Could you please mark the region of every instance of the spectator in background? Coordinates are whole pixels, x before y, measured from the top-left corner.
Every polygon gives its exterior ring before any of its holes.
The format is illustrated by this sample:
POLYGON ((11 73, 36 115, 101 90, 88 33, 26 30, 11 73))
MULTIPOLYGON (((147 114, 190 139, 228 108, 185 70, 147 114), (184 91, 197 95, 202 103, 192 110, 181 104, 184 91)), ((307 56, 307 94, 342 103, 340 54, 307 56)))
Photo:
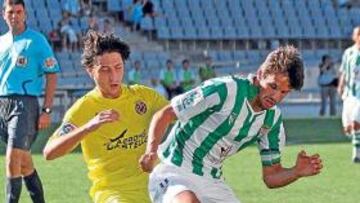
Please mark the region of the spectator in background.
POLYGON ((195 84, 195 79, 194 74, 190 69, 190 62, 188 59, 184 59, 182 62, 182 68, 179 73, 179 77, 180 85, 181 87, 183 92, 192 89, 195 84))
POLYGON ((62 50, 62 40, 59 26, 58 24, 55 28, 48 33, 48 37, 51 44, 54 50, 55 51, 57 52, 62 50))
POLYGON ((88 27, 86 31, 86 32, 90 30, 97 31, 101 30, 100 29, 98 22, 98 20, 96 16, 92 15, 90 17, 89 15, 88 22, 88 27))
POLYGON ((133 4, 133 0, 122 0, 123 13, 123 17, 126 25, 131 26, 132 24, 132 12, 133 4))
POLYGON ((178 94, 182 92, 181 88, 178 84, 176 73, 175 69, 174 69, 172 60, 168 59, 166 62, 166 68, 161 70, 160 73, 160 82, 166 90, 169 99, 170 99, 178 94))
POLYGON ((92 1, 90 0, 81 0, 80 3, 81 8, 80 12, 82 16, 90 16, 92 13, 92 1))
POLYGON ((102 32, 105 33, 114 33, 114 27, 110 20, 107 18, 103 21, 103 27, 102 32))
POLYGON ((60 31, 62 38, 62 46, 64 51, 70 50, 73 52, 77 50, 78 50, 78 37, 70 22, 65 21, 61 20, 63 21, 60 21, 60 31))
POLYGON ((124 20, 124 1, 114 0, 107 0, 107 12, 109 12, 114 18, 116 22, 123 22, 124 20))
POLYGON ((141 64, 139 60, 136 60, 134 63, 134 68, 130 70, 128 76, 128 80, 130 85, 135 84, 142 84, 141 68, 141 64))
POLYGON ((69 13, 71 16, 75 17, 79 16, 81 9, 80 3, 79 1, 81 0, 65 0, 64 4, 63 5, 63 9, 64 11, 69 13))
POLYGON ((132 12, 132 30, 134 30, 138 31, 140 28, 140 23, 143 16, 142 5, 142 4, 140 0, 135 0, 133 1, 132 12))
POLYGON ((322 58, 321 64, 319 66, 319 73, 318 82, 321 89, 321 99, 320 116, 324 116, 326 111, 327 103, 328 99, 329 101, 330 111, 330 115, 332 116, 336 115, 336 90, 337 84, 338 78, 337 80, 337 75, 333 61, 331 56, 329 55, 323 55, 322 58))
POLYGON ((143 0, 142 6, 142 10, 143 16, 147 16, 152 17, 152 18, 156 16, 156 14, 154 8, 154 4, 150 1, 152 0, 143 0))
POLYGON ((212 58, 210 57, 206 57, 205 61, 205 65, 201 67, 200 67, 199 71, 199 75, 201 82, 202 82, 211 78, 217 77, 215 72, 214 67, 212 64, 212 58))

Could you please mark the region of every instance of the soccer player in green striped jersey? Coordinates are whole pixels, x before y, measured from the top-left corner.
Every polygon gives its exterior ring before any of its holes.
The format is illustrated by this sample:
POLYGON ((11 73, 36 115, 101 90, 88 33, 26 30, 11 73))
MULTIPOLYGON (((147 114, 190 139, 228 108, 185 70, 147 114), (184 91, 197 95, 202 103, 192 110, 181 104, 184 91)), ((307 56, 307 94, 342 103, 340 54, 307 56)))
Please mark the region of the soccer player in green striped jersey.
POLYGON ((340 69, 341 74, 338 89, 339 94, 341 95, 343 100, 343 104, 342 121, 344 129, 344 133, 352 138, 353 148, 353 154, 352 159, 354 163, 360 163, 360 25, 354 29, 352 39, 353 37, 354 45, 345 50, 343 55, 342 62, 340 69))
POLYGON ((257 143, 260 153, 263 169, 263 179, 268 188, 275 188, 287 185, 302 177, 311 176, 320 173, 322 166, 321 160, 318 154, 307 155, 305 151, 299 152, 295 166, 285 169, 281 164, 281 150, 285 143, 285 133, 280 110, 275 106, 293 89, 302 89, 304 76, 303 62, 297 50, 291 46, 285 46, 277 49, 270 53, 255 75, 250 75, 246 77, 237 77, 233 76, 212 79, 204 82, 202 85, 172 99, 171 103, 155 114, 150 125, 146 152, 139 161, 143 171, 152 171, 150 176, 149 191, 152 201, 161 203, 180 202, 239 202, 230 187, 226 185, 222 177, 222 164, 225 159, 253 143, 257 143), (177 120, 170 133, 160 146, 165 130, 174 120, 177 120), (161 161, 154 169, 158 155, 161 161))

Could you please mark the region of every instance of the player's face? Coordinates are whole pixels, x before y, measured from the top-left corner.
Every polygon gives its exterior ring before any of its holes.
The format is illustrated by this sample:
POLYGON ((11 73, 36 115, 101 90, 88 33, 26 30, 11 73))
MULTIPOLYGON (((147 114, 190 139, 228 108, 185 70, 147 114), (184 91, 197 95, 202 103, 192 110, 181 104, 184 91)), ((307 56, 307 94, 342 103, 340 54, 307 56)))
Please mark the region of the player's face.
POLYGON ((278 74, 280 73, 276 74, 269 74, 259 79, 260 89, 259 96, 258 94, 257 103, 258 107, 262 109, 263 110, 268 109, 272 107, 278 103, 282 101, 282 100, 291 90, 288 76, 284 74, 278 74))
POLYGON ((121 85, 123 77, 124 71, 124 63, 120 54, 116 52, 111 52, 109 53, 104 53, 103 55, 96 57, 97 63, 93 67, 88 69, 88 71, 92 78, 93 78, 98 89, 105 98, 116 98, 120 96, 121 90, 121 85))
POLYGON ((352 38, 355 43, 360 44, 360 28, 355 28, 353 32, 352 38))
POLYGON ((190 63, 186 62, 184 63, 183 64, 183 68, 186 70, 188 70, 190 66, 190 63))
POLYGON ((3 15, 4 19, 12 32, 12 33, 17 34, 21 33, 25 28, 25 21, 26 15, 24 7, 20 4, 7 4, 4 10, 3 11, 3 15))

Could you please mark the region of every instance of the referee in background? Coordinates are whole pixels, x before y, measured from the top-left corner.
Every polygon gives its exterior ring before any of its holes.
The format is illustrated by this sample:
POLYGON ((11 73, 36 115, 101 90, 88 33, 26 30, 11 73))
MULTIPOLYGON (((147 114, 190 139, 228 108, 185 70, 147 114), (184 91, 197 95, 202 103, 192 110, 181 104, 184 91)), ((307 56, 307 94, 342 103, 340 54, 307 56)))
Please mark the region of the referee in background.
POLYGON ((42 184, 33 164, 31 156, 30 147, 36 137, 37 131, 48 127, 51 122, 51 111, 57 78, 56 74, 59 70, 57 63, 51 48, 45 37, 41 34, 31 29, 26 26, 26 14, 24 0, 4 0, 2 11, 3 18, 8 26, 9 31, 0 37, 0 138, 7 143, 6 156, 6 191, 5 203, 15 203, 19 201, 23 180, 28 190, 31 198, 34 203, 41 203, 45 202, 42 184), (37 98, 42 92, 44 74, 46 79, 44 102, 40 108, 37 98))

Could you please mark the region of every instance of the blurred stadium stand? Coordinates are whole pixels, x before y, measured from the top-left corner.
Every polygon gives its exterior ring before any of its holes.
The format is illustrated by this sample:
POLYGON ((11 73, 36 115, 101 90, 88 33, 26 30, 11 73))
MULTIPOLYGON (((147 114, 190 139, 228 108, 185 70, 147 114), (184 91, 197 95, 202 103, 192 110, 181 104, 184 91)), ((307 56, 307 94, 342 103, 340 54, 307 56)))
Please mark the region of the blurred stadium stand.
MULTIPOLYGON (((165 66, 165 61, 170 58, 174 60, 178 69, 182 59, 189 58, 193 67, 197 67, 203 63, 206 56, 212 56, 218 75, 253 72, 260 64, 271 49, 283 44, 292 44, 300 49, 306 64, 306 79, 303 91, 290 96, 290 100, 317 102, 319 97, 316 79, 318 72, 317 66, 322 55, 331 54, 339 65, 343 50, 351 44, 351 33, 353 28, 360 24, 360 6, 351 4, 351 0, 344 6, 343 1, 333 0, 152 0, 157 14, 154 18, 145 16, 140 23, 141 31, 130 31, 129 27, 116 21, 115 32, 131 44, 132 53, 126 65, 128 69, 132 68, 134 60, 139 60, 143 66, 145 84, 152 78, 158 78, 160 69, 165 66)), ((80 52, 58 51, 56 55, 61 66, 62 71, 59 77, 59 95, 57 102, 60 106, 64 104, 63 97, 79 97, 84 91, 94 86, 80 66, 80 52)), ((65 0, 26 0, 28 25, 42 32, 47 36, 49 32, 55 28, 62 17, 62 10, 65 0)), ((99 7, 98 18, 108 17, 115 12, 122 12, 125 19, 129 19, 131 14, 129 11, 132 1, 128 0, 93 0, 93 3, 105 6, 99 7)), ((85 17, 71 18, 72 25, 78 33, 86 30, 88 25, 85 17)), ((0 19, 0 33, 5 33, 7 29, 4 21, 0 19)), ((72 103, 67 101, 66 105, 72 103)))

